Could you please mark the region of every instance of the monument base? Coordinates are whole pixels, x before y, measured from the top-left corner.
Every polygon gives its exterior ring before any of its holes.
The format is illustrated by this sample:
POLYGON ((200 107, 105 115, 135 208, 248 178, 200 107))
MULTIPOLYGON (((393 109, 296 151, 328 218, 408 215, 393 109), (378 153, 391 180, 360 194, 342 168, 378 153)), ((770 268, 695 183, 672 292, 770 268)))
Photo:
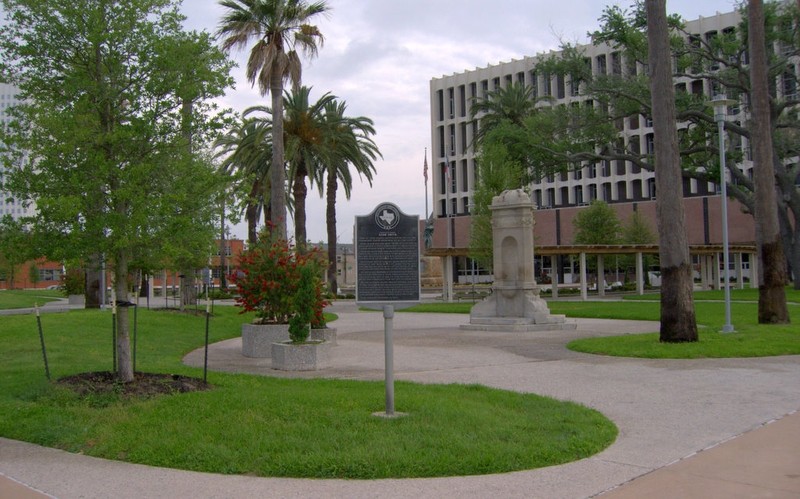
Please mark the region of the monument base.
POLYGON ((574 330, 577 328, 577 324, 573 322, 566 322, 563 316, 551 316, 555 318, 562 318, 562 322, 542 323, 535 323, 525 322, 529 319, 519 318, 471 319, 470 324, 461 325, 459 329, 473 331, 523 332, 574 330))
POLYGON ((526 289, 496 289, 495 293, 475 305, 471 310, 470 324, 459 326, 465 330, 520 332, 558 330, 573 330, 577 328, 577 323, 567 323, 564 315, 550 315, 546 302, 538 296, 538 288, 526 289))

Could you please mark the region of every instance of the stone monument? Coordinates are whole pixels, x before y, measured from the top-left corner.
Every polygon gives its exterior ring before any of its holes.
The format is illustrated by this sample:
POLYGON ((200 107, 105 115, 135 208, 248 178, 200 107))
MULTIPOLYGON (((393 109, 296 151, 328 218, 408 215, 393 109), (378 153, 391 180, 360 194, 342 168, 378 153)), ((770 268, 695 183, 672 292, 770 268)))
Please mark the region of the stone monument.
POLYGON ((460 326, 464 329, 475 330, 526 331, 576 329, 576 323, 566 323, 564 315, 551 315, 547 304, 540 296, 540 291, 534 279, 534 248, 533 233, 534 219, 531 199, 523 189, 505 191, 492 199, 492 219, 494 283, 492 294, 471 309, 470 324, 460 326))

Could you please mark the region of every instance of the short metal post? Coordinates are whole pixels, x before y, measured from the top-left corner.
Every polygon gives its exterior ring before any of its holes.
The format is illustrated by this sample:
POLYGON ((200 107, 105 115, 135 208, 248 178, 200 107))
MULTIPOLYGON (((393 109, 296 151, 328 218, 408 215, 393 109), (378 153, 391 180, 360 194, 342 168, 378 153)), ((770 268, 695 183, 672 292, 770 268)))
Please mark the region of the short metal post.
POLYGON ((393 341, 392 337, 394 309, 394 305, 384 305, 383 310, 384 319, 385 341, 385 391, 386 397, 385 412, 387 416, 394 416, 394 384, 393 361, 393 341))
POLYGON ((48 380, 51 380, 51 377, 49 369, 48 359, 47 359, 45 343, 41 322, 40 313, 39 309, 38 304, 35 304, 35 309, 38 328, 43 358, 45 369, 46 376, 48 380))

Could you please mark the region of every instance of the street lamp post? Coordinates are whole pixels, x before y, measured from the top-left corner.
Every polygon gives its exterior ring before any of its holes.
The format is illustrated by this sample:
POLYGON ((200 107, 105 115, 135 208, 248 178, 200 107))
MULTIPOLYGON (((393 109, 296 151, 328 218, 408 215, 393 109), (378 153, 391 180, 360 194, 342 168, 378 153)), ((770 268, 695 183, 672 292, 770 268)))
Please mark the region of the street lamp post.
POLYGON ((726 333, 734 332, 734 328, 731 322, 731 310, 729 268, 729 252, 727 206, 726 161, 725 141, 724 132, 724 124, 727 113, 727 106, 734 103, 735 101, 727 99, 725 94, 715 96, 712 102, 714 106, 714 119, 718 126, 720 164, 722 233, 723 245, 724 285, 725 317, 725 322, 721 332, 726 333))

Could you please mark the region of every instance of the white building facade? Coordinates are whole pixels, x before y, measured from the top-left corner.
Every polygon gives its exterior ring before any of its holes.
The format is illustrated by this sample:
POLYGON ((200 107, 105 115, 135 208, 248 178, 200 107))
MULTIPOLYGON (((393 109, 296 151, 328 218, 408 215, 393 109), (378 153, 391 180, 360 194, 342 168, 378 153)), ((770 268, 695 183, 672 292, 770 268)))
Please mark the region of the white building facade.
MULTIPOLYGON (((27 206, 22 201, 16 198, 2 188, 4 179, 6 174, 5 166, 0 161, 0 218, 9 215, 14 219, 31 215, 36 208, 32 205, 27 206)), ((15 86, 4 83, 0 83, 0 124, 4 129, 9 126, 12 118, 9 112, 12 107, 20 103, 19 95, 19 91, 15 86)))
MULTIPOLYGON (((433 79, 430 83, 432 161, 435 166, 433 178, 434 217, 469 215, 476 174, 474 152, 471 144, 477 132, 477 125, 470 120, 470 105, 473 100, 485 98, 489 93, 517 82, 532 87, 534 97, 550 97, 549 101, 539 102, 539 106, 558 105, 592 105, 588 98, 579 94, 579 83, 574 83, 567 77, 549 75, 537 70, 539 61, 559 54, 555 52, 521 59, 433 79)), ((633 163, 619 160, 584 164, 583 168, 548 176, 530 184, 532 198, 539 209, 585 205, 596 199, 612 203, 650 200, 655 198, 654 173, 640 168, 633 163)), ((607 45, 585 45, 580 48, 591 65, 594 74, 610 74, 637 71, 640 75, 644 68, 628 64, 620 53, 607 45)), ((654 135, 651 121, 642 115, 618 123, 619 135, 628 149, 638 150, 643 153, 652 152, 654 135)), ((702 37, 712 37, 721 32, 734 28, 741 19, 737 11, 687 22, 687 31, 702 37)), ((708 80, 683 78, 675 81, 677 90, 705 94, 710 100, 714 92, 708 80)), ((687 196, 703 196, 716 192, 716 184, 700 182, 688 179, 684 191, 687 196)), ((736 119, 741 108, 733 105, 729 110, 731 119, 736 119)), ((746 160, 739 168, 751 175, 752 164, 746 160)), ((746 140, 736 146, 749 150, 746 140)))
MULTIPOLYGON (((430 84, 434 235, 429 255, 441 256, 445 283, 475 283, 475 265, 468 257, 471 203, 476 185, 475 152, 471 146, 477 132, 477 124, 471 121, 470 107, 473 101, 487 97, 490 92, 518 83, 531 88, 532 96, 541 98, 536 106, 577 106, 600 105, 581 93, 581 82, 572 82, 569 76, 548 75, 538 67, 545 60, 559 56, 559 52, 552 52, 431 79, 430 84)), ((614 207, 621 221, 635 211, 643 213, 655 228, 655 174, 627 160, 584 162, 580 168, 566 170, 533 181, 529 187, 536 211, 537 246, 559 247, 573 244, 574 230, 572 221, 579 210, 597 198, 614 207)), ((721 202, 717 183, 685 178, 683 188, 690 246, 719 245, 721 238, 719 210, 721 202)), ((630 64, 621 53, 610 46, 603 44, 578 46, 594 74, 643 74, 647 70, 640 64, 630 64)), ((652 153, 654 136, 651 121, 643 115, 617 120, 618 146, 645 154, 652 153)), ((738 29, 741 18, 740 12, 728 12, 686 22, 690 43, 701 40, 708 41, 721 34, 738 29)), ((736 201, 727 199, 731 243, 752 246, 755 240, 753 219, 736 201)), ((702 95, 710 102, 719 91, 710 80, 698 76, 675 78, 675 91, 702 95)), ((798 69, 796 60, 783 76, 775 81, 773 90, 779 97, 796 98, 798 69)), ((735 166, 752 180, 752 159, 747 139, 731 136, 729 146, 742 152, 743 161, 735 166)), ((740 101, 728 107, 728 120, 746 122, 747 103, 744 95, 740 101)))

